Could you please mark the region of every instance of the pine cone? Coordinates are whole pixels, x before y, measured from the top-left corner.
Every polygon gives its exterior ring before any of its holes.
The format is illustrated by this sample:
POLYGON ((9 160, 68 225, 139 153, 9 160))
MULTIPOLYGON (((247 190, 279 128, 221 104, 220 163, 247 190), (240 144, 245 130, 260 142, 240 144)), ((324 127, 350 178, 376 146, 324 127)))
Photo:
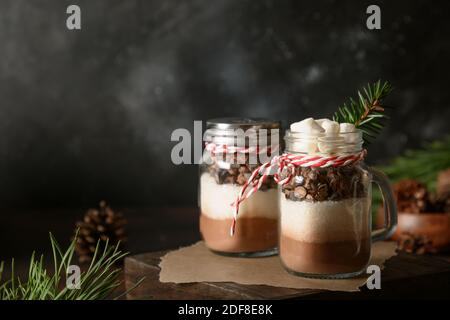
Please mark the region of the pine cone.
POLYGON ((120 242, 119 249, 123 249, 123 245, 126 240, 124 227, 126 222, 121 213, 116 213, 107 205, 105 201, 100 201, 98 209, 88 209, 84 216, 83 220, 76 223, 77 228, 79 232, 77 240, 76 251, 79 257, 79 263, 88 263, 92 260, 98 240, 105 241, 109 239, 109 245, 115 246, 120 242))
POLYGON ((431 201, 432 207, 433 205, 434 212, 445 213, 450 213, 450 191, 447 192, 449 193, 443 193, 431 201))
POLYGON ((436 188, 437 197, 440 198, 448 197, 450 194, 450 168, 448 169, 440 172, 438 175, 437 181, 436 188))
POLYGON ((404 179, 393 185, 394 194, 396 199, 399 212, 418 213, 425 212, 427 208, 427 204, 429 200, 429 196, 426 187, 418 181, 410 179, 404 179))
POLYGON ((419 255, 427 253, 435 253, 435 250, 432 245, 432 242, 425 237, 420 235, 416 235, 408 232, 403 232, 400 236, 398 240, 398 249, 406 252, 419 255))

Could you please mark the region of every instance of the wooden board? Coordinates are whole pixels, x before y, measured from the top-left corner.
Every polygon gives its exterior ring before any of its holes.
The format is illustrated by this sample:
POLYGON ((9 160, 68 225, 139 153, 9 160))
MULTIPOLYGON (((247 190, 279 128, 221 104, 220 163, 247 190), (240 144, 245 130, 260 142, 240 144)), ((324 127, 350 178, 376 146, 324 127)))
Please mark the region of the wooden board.
POLYGON ((441 257, 425 256, 419 256, 403 253, 388 260, 385 268, 382 272, 382 290, 369 290, 363 287, 361 292, 352 293, 334 292, 319 290, 282 288, 260 285, 242 285, 234 283, 212 283, 208 282, 184 284, 163 283, 159 282, 159 267, 160 257, 164 255, 167 251, 156 252, 137 255, 126 258, 125 263, 125 284, 127 289, 144 276, 146 277, 139 287, 128 294, 128 299, 290 299, 295 298, 312 299, 365 298, 369 297, 376 298, 400 298, 405 297, 428 298, 432 297, 436 298, 450 297, 450 263, 441 257))

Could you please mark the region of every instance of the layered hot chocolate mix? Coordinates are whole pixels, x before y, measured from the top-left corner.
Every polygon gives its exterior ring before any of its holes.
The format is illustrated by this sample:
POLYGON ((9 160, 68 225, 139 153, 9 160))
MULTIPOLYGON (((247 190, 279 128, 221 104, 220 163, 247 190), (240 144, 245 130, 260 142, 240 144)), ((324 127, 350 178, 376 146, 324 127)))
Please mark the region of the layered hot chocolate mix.
POLYGON ((302 165, 297 165, 285 173, 292 178, 283 184, 280 199, 280 239, 279 246, 280 258, 287 269, 300 274, 309 275, 335 276, 341 274, 350 274, 359 272, 364 269, 370 258, 371 235, 370 210, 370 177, 367 171, 357 163, 363 153, 361 149, 361 132, 357 131, 354 125, 349 123, 339 123, 326 119, 316 120, 309 118, 291 125, 291 132, 287 139, 288 149, 307 158, 302 165))
POLYGON ((234 235, 230 236, 230 228, 232 224, 233 216, 232 204, 235 200, 240 191, 241 186, 233 183, 225 183, 221 184, 217 183, 216 177, 207 172, 200 177, 200 204, 201 208, 200 229, 203 238, 207 246, 211 249, 217 251, 235 253, 246 253, 270 250, 277 247, 278 237, 278 229, 277 225, 278 215, 278 196, 277 189, 273 188, 269 188, 264 191, 259 191, 241 205, 238 221, 234 235))
POLYGON ((370 259, 370 224, 368 212, 371 200, 366 197, 360 198, 351 198, 335 201, 294 201, 287 199, 283 193, 280 198, 281 224, 281 231, 279 249, 282 262, 288 269, 299 273, 312 274, 328 274, 351 273, 364 268, 370 259))

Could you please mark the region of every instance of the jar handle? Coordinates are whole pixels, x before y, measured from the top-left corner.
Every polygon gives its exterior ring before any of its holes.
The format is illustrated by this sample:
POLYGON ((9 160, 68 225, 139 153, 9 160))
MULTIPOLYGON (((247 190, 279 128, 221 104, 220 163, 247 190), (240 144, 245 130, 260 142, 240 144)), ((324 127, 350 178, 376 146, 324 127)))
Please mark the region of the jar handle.
POLYGON ((394 232, 396 228, 397 224, 397 206, 394 197, 392 189, 389 181, 386 175, 380 171, 369 167, 369 170, 372 175, 372 181, 377 184, 381 191, 383 199, 384 215, 384 226, 382 229, 374 230, 372 232, 372 242, 388 239, 394 232))

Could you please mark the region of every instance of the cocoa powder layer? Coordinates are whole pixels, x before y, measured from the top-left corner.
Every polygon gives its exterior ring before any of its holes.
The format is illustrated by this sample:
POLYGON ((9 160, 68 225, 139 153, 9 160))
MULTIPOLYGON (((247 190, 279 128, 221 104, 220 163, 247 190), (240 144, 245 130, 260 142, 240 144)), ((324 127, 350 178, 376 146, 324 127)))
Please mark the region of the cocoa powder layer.
POLYGON ((370 258, 370 239, 367 238, 351 241, 316 243, 310 243, 296 240, 282 234, 280 238, 279 251, 280 257, 284 265, 290 270, 301 273, 318 274, 329 275, 345 273, 352 273, 360 271, 365 268, 370 258))
POLYGON ((272 219, 255 217, 247 218, 239 218, 236 227, 235 233, 232 237, 230 234, 230 228, 232 223, 232 219, 212 219, 202 213, 200 216, 200 231, 205 242, 208 248, 216 251, 232 253, 248 253, 269 250, 277 247, 278 238, 277 219, 272 219))

